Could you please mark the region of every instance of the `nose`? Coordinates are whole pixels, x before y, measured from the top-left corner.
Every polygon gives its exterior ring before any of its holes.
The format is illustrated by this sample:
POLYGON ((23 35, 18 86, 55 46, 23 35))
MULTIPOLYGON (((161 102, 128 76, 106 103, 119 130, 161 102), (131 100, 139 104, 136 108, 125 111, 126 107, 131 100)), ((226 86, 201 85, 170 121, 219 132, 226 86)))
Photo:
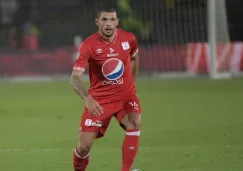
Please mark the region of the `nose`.
POLYGON ((111 22, 112 21, 108 20, 107 19, 106 26, 111 26, 111 22))

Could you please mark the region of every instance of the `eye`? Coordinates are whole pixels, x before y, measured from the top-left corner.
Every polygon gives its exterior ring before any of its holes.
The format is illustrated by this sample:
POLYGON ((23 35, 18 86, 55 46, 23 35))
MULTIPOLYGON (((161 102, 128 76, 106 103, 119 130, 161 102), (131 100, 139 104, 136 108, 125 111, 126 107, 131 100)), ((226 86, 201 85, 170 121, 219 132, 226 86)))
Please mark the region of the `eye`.
POLYGON ((111 18, 111 21, 115 21, 117 19, 115 18, 111 18))
POLYGON ((100 20, 104 21, 107 21, 107 18, 103 18, 100 20))

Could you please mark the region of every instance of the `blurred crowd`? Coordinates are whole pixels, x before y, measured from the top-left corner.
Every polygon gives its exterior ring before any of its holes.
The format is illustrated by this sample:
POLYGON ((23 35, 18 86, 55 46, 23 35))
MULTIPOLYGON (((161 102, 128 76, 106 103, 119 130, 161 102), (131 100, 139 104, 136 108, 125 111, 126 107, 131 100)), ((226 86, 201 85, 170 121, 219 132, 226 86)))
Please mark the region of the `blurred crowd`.
MULTIPOLYGON (((207 0, 0 0, 0 50, 8 49, 26 49, 35 50, 41 48, 52 48, 73 45, 75 40, 79 39, 83 39, 97 30, 94 24, 94 16, 96 8, 102 5, 114 6, 119 11, 120 23, 120 27, 135 33, 139 40, 139 43, 144 45, 167 44, 174 44, 192 42, 203 42, 207 40, 207 0)), ((229 25, 229 29, 231 40, 243 40, 242 25, 242 17, 235 16, 241 16, 243 12, 240 8, 243 4, 243 0, 225 0, 227 5, 227 14, 229 25)))

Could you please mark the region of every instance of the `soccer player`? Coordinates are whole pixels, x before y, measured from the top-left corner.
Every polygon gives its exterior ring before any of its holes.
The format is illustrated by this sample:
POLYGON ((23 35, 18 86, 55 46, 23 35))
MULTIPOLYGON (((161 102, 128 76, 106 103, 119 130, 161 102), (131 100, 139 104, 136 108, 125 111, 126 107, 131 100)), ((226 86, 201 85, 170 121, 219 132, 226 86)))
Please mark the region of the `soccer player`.
POLYGON ((109 125, 111 119, 114 115, 126 133, 122 147, 122 162, 121 171, 130 171, 136 156, 139 147, 140 131, 141 111, 139 100, 136 94, 135 82, 138 69, 138 47, 136 37, 132 33, 117 28, 119 20, 115 9, 111 8, 108 8, 99 10, 95 19, 95 22, 98 27, 98 32, 93 34, 82 42, 79 49, 79 55, 73 68, 73 71, 71 77, 73 90, 84 100, 85 106, 80 125, 80 130, 79 141, 75 149, 73 156, 74 171, 85 171, 89 161, 89 152, 95 139, 104 136, 105 132, 109 125), (87 66, 88 64, 90 83, 90 87, 88 91, 85 88, 83 81, 83 75, 87 66))

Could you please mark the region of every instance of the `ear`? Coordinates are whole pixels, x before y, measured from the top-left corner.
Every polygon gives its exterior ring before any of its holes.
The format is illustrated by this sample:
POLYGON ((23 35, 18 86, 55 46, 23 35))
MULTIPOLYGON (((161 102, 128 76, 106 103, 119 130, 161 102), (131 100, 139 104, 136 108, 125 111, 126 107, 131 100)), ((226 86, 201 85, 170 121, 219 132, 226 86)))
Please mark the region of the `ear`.
POLYGON ((95 23, 98 27, 98 18, 95 18, 95 23))

